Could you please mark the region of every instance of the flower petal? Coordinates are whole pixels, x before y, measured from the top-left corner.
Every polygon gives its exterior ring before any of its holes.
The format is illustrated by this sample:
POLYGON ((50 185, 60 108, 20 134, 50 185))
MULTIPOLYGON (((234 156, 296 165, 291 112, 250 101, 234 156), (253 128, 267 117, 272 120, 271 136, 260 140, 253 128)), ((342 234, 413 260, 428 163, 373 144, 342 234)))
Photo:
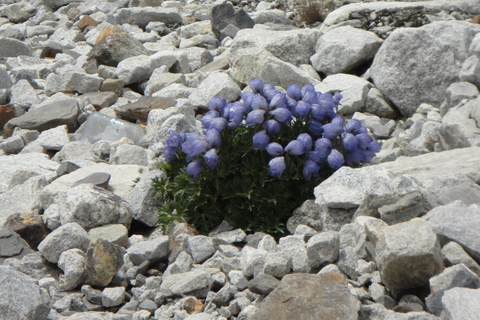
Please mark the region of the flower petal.
POLYGON ((279 143, 275 142, 271 143, 269 143, 266 148, 267 153, 270 155, 275 157, 278 156, 282 155, 284 153, 284 149, 283 148, 279 143))
POLYGON ((286 168, 285 160, 283 156, 281 157, 276 157, 269 161, 269 173, 270 175, 278 177, 280 179, 283 172, 286 168))
POLYGON ((266 130, 263 130, 258 132, 253 136, 252 141, 253 139, 253 145, 254 149, 264 150, 268 144, 269 140, 269 136, 267 135, 266 130))
POLYGON ((343 164, 345 161, 343 155, 338 151, 334 149, 333 149, 330 154, 327 158, 327 161, 330 167, 335 170, 339 169, 343 164))
POLYGON ((292 112, 289 110, 285 108, 277 108, 277 109, 270 111, 270 113, 275 119, 281 123, 285 123, 291 121, 292 112))
POLYGON ((263 123, 264 119, 265 110, 259 109, 255 110, 254 110, 248 113, 246 120, 246 124, 245 124, 247 127, 263 123))
POLYGON ((249 85, 253 92, 256 93, 262 93, 263 91, 264 86, 263 82, 259 79, 257 78, 255 78, 251 80, 249 85))
POLYGON ((302 142, 301 142, 297 140, 293 140, 288 143, 284 150, 290 154, 294 156, 298 156, 303 154, 305 153, 304 149, 305 147, 302 142))
POLYGON ((202 172, 203 168, 203 161, 202 159, 198 159, 191 162, 187 165, 186 171, 189 175, 193 176, 193 179, 197 179, 195 178, 202 172))
POLYGON ((204 157, 205 161, 209 168, 213 170, 217 165, 218 161, 218 156, 216 150, 217 149, 211 149, 205 153, 204 157))

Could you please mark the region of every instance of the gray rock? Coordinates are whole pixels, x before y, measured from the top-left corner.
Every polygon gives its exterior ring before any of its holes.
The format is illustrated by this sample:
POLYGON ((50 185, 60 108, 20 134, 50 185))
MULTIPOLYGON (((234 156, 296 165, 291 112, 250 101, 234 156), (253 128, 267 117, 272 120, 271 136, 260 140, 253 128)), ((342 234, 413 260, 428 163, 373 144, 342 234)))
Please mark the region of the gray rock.
POLYGON ((124 225, 120 224, 112 224, 110 225, 106 225, 101 227, 93 228, 88 232, 91 239, 100 239, 105 240, 111 243, 122 247, 126 247, 128 242, 128 229, 124 225))
POLYGON ((47 262, 40 252, 34 252, 26 255, 20 260, 14 257, 5 260, 3 264, 6 266, 9 266, 37 280, 44 278, 59 278, 60 271, 55 267, 53 267, 51 263, 47 262))
POLYGON ((98 172, 91 174, 83 179, 80 180, 76 182, 71 186, 74 187, 81 184, 94 184, 92 185, 105 189, 109 188, 108 187, 108 183, 111 177, 111 175, 107 173, 103 172, 98 172))
MULTIPOLYGON (((102 109, 107 108, 111 106, 116 102, 118 98, 116 94, 113 92, 91 92, 83 95, 82 98, 84 101, 88 102, 98 109, 102 109)), ((101 89, 100 87, 100 91, 102 91, 101 89)), ((103 82, 102 85, 103 87, 103 82)))
POLYGON ((173 73, 167 73, 156 71, 160 69, 156 69, 152 74, 147 83, 145 90, 145 95, 152 95, 157 92, 172 84, 180 84, 185 85, 185 77, 183 74, 173 73))
POLYGON ((0 313, 4 319, 31 319, 46 320, 50 310, 51 299, 47 292, 39 287, 34 279, 18 271, 6 266, 0 266, 0 290, 1 294, 0 303, 0 313))
POLYGON ((65 76, 65 90, 75 91, 82 94, 90 92, 96 92, 100 87, 103 81, 103 79, 97 76, 79 72, 68 72, 65 76))
POLYGON ((123 287, 114 287, 112 288, 105 288, 102 292, 102 305, 105 307, 115 307, 120 305, 124 302, 125 296, 125 288, 123 287))
POLYGON ((81 291, 85 296, 85 297, 90 303, 97 304, 101 304, 102 302, 102 291, 94 289, 90 286, 88 285, 84 285, 81 287, 81 291))
POLYGON ((76 249, 70 249, 61 253, 58 260, 58 267, 63 271, 63 275, 60 275, 59 281, 60 283, 60 288, 65 291, 70 291, 74 289, 80 285, 83 281, 85 276, 85 254, 82 250, 76 249))
POLYGON ((258 265, 263 266, 263 263, 268 252, 266 251, 257 249, 250 246, 246 246, 242 248, 240 255, 241 269, 243 273, 246 277, 252 277, 255 273, 255 266, 258 265))
POLYGON ((230 283, 236 287, 237 287, 239 291, 241 291, 245 290, 248 286, 248 281, 242 271, 238 270, 233 270, 229 272, 228 273, 228 278, 230 283))
POLYGON ((480 215, 480 208, 476 205, 466 206, 462 203, 458 201, 444 206, 438 206, 427 213, 423 218, 431 227, 438 237, 442 244, 450 241, 454 241, 461 245, 478 263, 480 260, 480 242, 477 236, 478 232, 480 215))
POLYGON ((28 81, 24 79, 22 79, 17 82, 11 87, 11 93, 10 102, 16 106, 26 109, 30 108, 33 104, 34 105, 41 103, 35 91, 28 81))
POLYGON ((24 256, 28 254, 33 252, 28 245, 18 234, 6 227, 2 227, 0 230, 0 262, 2 262, 6 259, 10 257, 14 257, 20 259, 24 256))
POLYGON ((198 271, 194 271, 183 273, 170 275, 164 278, 160 287, 160 292, 165 296, 169 297, 179 295, 192 295, 199 298, 205 297, 210 290, 213 283, 210 275, 204 271, 200 270, 198 271))
POLYGON ((132 217, 127 203, 118 196, 105 189, 89 184, 81 184, 70 188, 66 193, 66 197, 58 197, 57 201, 61 214, 60 218, 62 224, 74 222, 80 224, 83 228, 88 229, 105 225, 117 223, 124 224, 127 228, 130 226, 132 217))
POLYGON ((195 89, 187 87, 181 84, 176 83, 172 83, 174 84, 169 85, 162 89, 152 94, 153 97, 161 97, 174 99, 183 98, 187 98, 193 93, 195 89))
POLYGON ((20 153, 25 146, 25 143, 21 136, 13 136, 6 139, 0 143, 0 149, 1 149, 7 154, 16 154, 20 153))
POLYGON ((388 118, 395 119, 397 116, 397 110, 389 103, 378 89, 374 87, 370 89, 367 95, 365 103, 365 111, 373 114, 378 116, 382 118, 388 118))
POLYGON ((441 105, 440 110, 442 116, 446 114, 449 109, 458 105, 461 101, 465 99, 469 100, 477 98, 479 94, 478 88, 473 84, 468 82, 456 82, 458 83, 453 83, 448 87, 446 92, 447 96, 446 97, 446 101, 441 105))
POLYGON ((459 80, 463 81, 470 82, 476 85, 480 84, 480 79, 478 75, 478 73, 480 69, 480 61, 477 56, 470 56, 470 57, 466 59, 463 63, 460 71, 459 72, 459 80))
POLYGON ((287 226, 288 231, 293 234, 295 231, 298 225, 305 225, 310 227, 317 231, 322 231, 322 226, 321 217, 323 212, 323 208, 312 200, 306 200, 300 207, 294 210, 292 217, 288 219, 287 226))
POLYGON ((442 249, 442 255, 445 262, 447 266, 450 265, 464 264, 467 267, 478 276, 480 276, 480 265, 472 259, 458 243, 452 241, 445 245, 442 249))
POLYGON ((426 312, 413 312, 403 313, 395 312, 391 310, 387 310, 383 305, 378 303, 374 304, 368 305, 363 305, 359 313, 359 319, 366 320, 366 319, 377 320, 382 320, 386 319, 391 320, 438 320, 439 318, 434 315, 430 314, 426 312))
POLYGON ((65 250, 77 248, 85 252, 87 250, 90 240, 85 230, 77 223, 69 223, 60 227, 52 232, 39 244, 38 249, 48 262, 57 263, 60 255, 65 250))
POLYGON ((5 67, 3 66, 4 65, 0 66, 0 88, 3 89, 10 89, 12 86, 12 80, 5 67))
POLYGON ((290 84, 295 83, 302 87, 303 86, 311 83, 315 84, 319 81, 314 78, 307 72, 287 62, 282 61, 266 50, 258 47, 251 48, 239 51, 236 57, 230 59, 231 68, 230 73, 234 80, 243 84, 248 85, 252 78, 258 78, 266 83, 270 83, 276 86, 287 88, 290 84))
POLYGON ((387 204, 379 208, 378 207, 378 211, 380 218, 388 224, 391 225, 402 222, 405 222, 417 217, 421 216, 428 212, 432 208, 421 192, 413 192, 402 196, 399 200, 392 204, 387 204))
POLYGON ((44 89, 47 96, 51 96, 57 93, 61 92, 65 90, 65 82, 64 78, 54 73, 50 73, 47 77, 44 89))
POLYGON ((311 57, 312 65, 315 69, 328 75, 338 73, 343 73, 353 69, 367 62, 373 58, 380 47, 383 41, 372 32, 350 27, 351 26, 345 26, 336 28, 326 33, 320 37, 316 45, 316 53, 311 57))
POLYGON ((32 55, 32 51, 31 47, 27 44, 21 41, 14 39, 4 38, 0 38, 0 57, 16 57, 20 55, 30 56, 32 55))
POLYGON ((114 17, 117 24, 121 25, 127 23, 131 25, 136 25, 143 29, 151 22, 162 22, 168 25, 172 25, 179 24, 183 21, 176 9, 152 8, 140 8, 136 7, 134 8, 124 8, 120 9, 115 13, 114 17))
POLYGON ((239 229, 234 230, 221 232, 217 234, 215 234, 212 238, 213 241, 216 246, 222 244, 231 244, 243 242, 245 240, 246 234, 243 230, 239 229))
POLYGON ((443 320, 466 319, 472 320, 477 318, 480 311, 480 289, 458 288, 453 288, 446 291, 442 299, 443 310, 440 318, 443 320))
POLYGON ((264 274, 271 275, 277 278, 283 278, 286 274, 290 273, 292 266, 292 257, 282 252, 270 252, 265 256, 265 260, 263 270, 264 274))
POLYGON ((290 256, 292 260, 292 270, 294 273, 301 272, 308 272, 308 264, 307 251, 304 240, 303 236, 288 236, 280 238, 278 246, 279 251, 283 252, 290 256))
POLYGON ((223 97, 229 102, 236 101, 239 97, 240 93, 240 89, 233 79, 227 74, 219 72, 217 72, 209 75, 198 87, 189 97, 189 99, 194 106, 207 106, 211 98, 215 96, 219 97, 223 97))
POLYGON ((67 125, 69 132, 74 132, 78 125, 77 121, 78 109, 76 98, 64 100, 45 104, 45 105, 33 109, 21 116, 12 119, 5 124, 4 129, 6 131, 12 131, 16 127, 33 130, 43 131, 62 125, 67 125))
POLYGON ((254 24, 252 19, 243 9, 239 9, 235 10, 234 6, 229 3, 215 5, 212 9, 211 14, 211 28, 217 38, 222 41, 228 33, 224 29, 230 26, 240 29, 253 28, 254 24))
POLYGON ((264 301, 257 305, 258 310, 251 319, 255 320, 260 319, 297 319, 299 320, 317 318, 334 319, 358 319, 357 312, 361 306, 360 302, 348 291, 345 277, 338 273, 330 273, 322 275, 300 274, 293 274, 285 276, 278 287, 277 287, 266 297, 264 301))
POLYGON ((425 302, 430 312, 440 317, 442 310, 442 298, 445 292, 451 288, 460 287, 476 289, 480 288, 480 279, 462 263, 448 268, 438 275, 433 277, 429 280, 430 288, 430 295, 426 297, 425 302))
POLYGON ((186 48, 183 50, 189 66, 190 72, 194 72, 199 69, 211 62, 213 61, 213 57, 210 52, 206 49, 205 48, 193 47, 189 47, 191 48, 186 48))
POLYGON ((315 90, 324 93, 331 93, 338 92, 343 96, 338 111, 340 114, 347 115, 352 114, 363 109, 365 106, 366 99, 369 91, 373 86, 371 83, 363 79, 353 75, 343 74, 335 74, 327 77, 320 83, 315 86, 315 90))
POLYGON ((127 250, 127 252, 131 261, 136 265, 140 265, 143 261, 148 260, 153 263, 161 260, 167 258, 169 249, 169 240, 168 236, 162 236, 157 238, 150 240, 137 243, 131 246, 127 250))
POLYGON ((56 172, 58 176, 62 176, 63 175, 68 174, 80 168, 78 165, 70 161, 65 161, 61 163, 56 172))
POLYGON ((398 290, 419 287, 425 285, 429 278, 441 272, 443 265, 443 261, 441 255, 441 248, 438 240, 428 223, 421 219, 416 218, 409 221, 385 228, 376 246, 376 262, 383 282, 390 290, 398 290))
POLYGON ((96 238, 91 241, 88 247, 86 257, 86 270, 88 278, 88 282, 92 285, 97 286, 106 286, 110 283, 117 272, 123 264, 123 251, 119 246, 102 239, 96 238))
POLYGON ((154 69, 151 60, 147 56, 141 55, 140 56, 130 57, 123 60, 118 64, 116 72, 119 79, 123 80, 126 85, 143 81, 149 79, 154 69))
POLYGON ((339 251, 339 236, 338 232, 332 231, 318 233, 309 239, 306 245, 307 252, 308 264, 311 269, 317 269, 325 266, 325 265, 333 263, 337 260, 339 251))
POLYGON ((43 131, 38 137, 37 141, 41 146, 47 150, 54 150, 58 151, 62 149, 69 141, 68 133, 68 129, 66 125, 61 125, 63 126, 58 126, 54 128, 43 131))
POLYGON ((287 31, 275 31, 256 29, 245 29, 239 31, 232 43, 230 56, 234 59, 241 55, 243 50, 253 47, 256 48, 262 48, 266 50, 282 61, 298 66, 302 64, 308 64, 311 56, 315 53, 315 45, 317 41, 318 33, 315 29, 302 29, 287 31))
POLYGON ((15 3, 3 6, 1 10, 1 15, 7 17, 11 22, 16 23, 21 23, 27 21, 30 17, 34 16, 37 10, 35 7, 30 4, 25 2, 15 3))
POLYGON ((189 272, 192 266, 193 262, 193 260, 189 254, 184 251, 181 251, 178 255, 174 262, 169 264, 167 268, 164 273, 164 277, 172 274, 178 274, 182 273, 189 272))
POLYGON ((371 76, 377 88, 394 103, 402 115, 411 116, 422 102, 426 102, 438 107, 442 101, 444 93, 450 84, 458 82, 459 64, 468 59, 468 48, 475 34, 479 32, 480 28, 466 22, 454 21, 437 22, 418 28, 404 28, 395 30, 387 39, 377 53, 371 68, 371 76), (451 54, 459 57, 455 63, 449 58, 451 54), (444 51, 444 44, 451 46, 452 50, 444 51), (407 46, 404 40, 406 38, 410 39, 407 46), (451 30, 456 30, 453 38, 451 30), (425 54, 427 47, 429 54, 425 54), (408 96, 404 92, 409 92, 408 96))
POLYGON ((148 157, 147 150, 139 146, 127 144, 123 144, 116 147, 112 153, 111 151, 109 162, 111 164, 119 164, 123 165, 127 164, 131 164, 143 166, 147 166, 148 162, 147 157, 148 157))
POLYGON ((272 292, 280 283, 278 279, 271 275, 267 274, 260 274, 248 282, 248 288, 251 292, 263 295, 265 296, 272 292))
POLYGON ((280 25, 280 27, 285 26, 285 29, 288 30, 287 27, 291 25, 291 29, 295 29, 294 25, 294 21, 288 18, 286 14, 283 10, 275 9, 273 8, 273 4, 265 1, 261 1, 257 6, 255 12, 249 13, 256 25, 280 25))
POLYGON ((216 252, 214 247, 212 238, 204 236, 191 236, 187 238, 186 244, 187 248, 187 253, 189 253, 193 259, 193 263, 199 264, 201 263, 210 257, 216 252))

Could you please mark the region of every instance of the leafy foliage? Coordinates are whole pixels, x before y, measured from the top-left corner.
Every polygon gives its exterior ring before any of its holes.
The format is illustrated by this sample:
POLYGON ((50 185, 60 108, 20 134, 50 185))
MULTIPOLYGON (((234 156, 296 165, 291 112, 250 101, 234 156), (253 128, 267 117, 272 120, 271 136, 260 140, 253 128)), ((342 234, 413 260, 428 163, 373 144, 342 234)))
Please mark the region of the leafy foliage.
POLYGON ((355 166, 370 161, 381 146, 367 134, 367 129, 356 120, 347 122, 334 111, 342 96, 316 92, 311 84, 302 88, 295 85, 289 86, 286 94, 276 90, 273 86, 254 79, 250 84, 252 92, 242 92, 242 100, 229 104, 222 98, 212 98, 209 104, 209 110, 201 119, 204 135, 171 132, 162 149, 165 159, 160 168, 166 173, 166 178, 153 180, 154 191, 165 200, 159 211, 159 222, 166 226, 176 220, 191 223, 202 233, 206 233, 225 220, 231 225, 247 231, 261 231, 276 235, 283 232, 287 220, 295 209, 313 195, 313 188, 323 181, 344 164, 355 166))

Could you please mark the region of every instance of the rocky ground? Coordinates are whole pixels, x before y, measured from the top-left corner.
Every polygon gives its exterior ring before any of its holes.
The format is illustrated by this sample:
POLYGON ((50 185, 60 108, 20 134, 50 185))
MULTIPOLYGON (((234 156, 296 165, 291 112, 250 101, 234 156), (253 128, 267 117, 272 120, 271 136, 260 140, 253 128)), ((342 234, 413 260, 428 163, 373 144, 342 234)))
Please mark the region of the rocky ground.
POLYGON ((480 312, 480 97, 480 18, 480 0, 445 0, 391 2, 327 0, 324 7, 330 12, 323 24, 304 27, 298 1, 223 1, 94 0, 0 0, 0 159, 0 247, 0 319, 208 320, 213 319, 450 319, 477 319, 480 312), (186 224, 176 224, 166 233, 156 225, 158 199, 152 199, 151 178, 163 175, 157 168, 162 143, 169 129, 186 132, 200 130, 198 118, 213 95, 235 101, 253 77, 285 88, 292 83, 313 83, 318 92, 339 92, 344 96, 339 112, 347 118, 359 119, 384 146, 372 165, 358 169, 342 168, 315 189, 315 196, 295 211, 287 226, 291 234, 277 240, 263 233, 248 234, 223 224, 207 236, 199 235, 186 224), (86 118, 97 111, 97 124, 86 118), (108 116, 122 119, 111 123, 108 116))

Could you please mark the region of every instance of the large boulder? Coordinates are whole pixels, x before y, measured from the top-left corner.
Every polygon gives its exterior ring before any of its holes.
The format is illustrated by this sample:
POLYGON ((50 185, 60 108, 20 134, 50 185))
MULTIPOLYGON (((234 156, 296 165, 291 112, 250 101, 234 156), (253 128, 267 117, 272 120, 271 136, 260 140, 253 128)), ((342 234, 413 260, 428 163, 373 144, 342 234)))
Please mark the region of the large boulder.
POLYGON ((378 267, 382 281, 390 290, 399 290, 420 287, 428 283, 429 279, 442 271, 443 265, 443 261, 440 244, 435 234, 427 223, 421 219, 416 218, 409 221, 385 228, 376 245, 376 263, 378 267))
POLYGON ((360 302, 356 297, 352 295, 348 289, 345 276, 339 273, 332 272, 320 275, 308 274, 290 274, 283 277, 281 282, 261 303, 257 305, 258 310, 251 319, 254 320, 275 319, 282 320, 295 319, 299 320, 316 319, 342 319, 346 320, 353 319, 358 319, 358 312, 361 306, 360 302))
POLYGON ((12 268, 5 266, 0 266, 0 318, 5 320, 10 319, 30 319, 43 320, 47 319, 50 309, 51 299, 47 291, 39 287, 36 280, 12 268))
POLYGON ((419 28, 403 28, 395 30, 385 41, 378 51, 371 67, 371 76, 377 88, 381 91, 383 95, 390 99, 403 116, 412 116, 421 103, 425 102, 439 107, 445 96, 445 92, 449 85, 459 81, 459 73, 463 63, 469 56, 468 50, 473 38, 480 30, 480 26, 462 21, 445 21, 433 23, 419 28))

